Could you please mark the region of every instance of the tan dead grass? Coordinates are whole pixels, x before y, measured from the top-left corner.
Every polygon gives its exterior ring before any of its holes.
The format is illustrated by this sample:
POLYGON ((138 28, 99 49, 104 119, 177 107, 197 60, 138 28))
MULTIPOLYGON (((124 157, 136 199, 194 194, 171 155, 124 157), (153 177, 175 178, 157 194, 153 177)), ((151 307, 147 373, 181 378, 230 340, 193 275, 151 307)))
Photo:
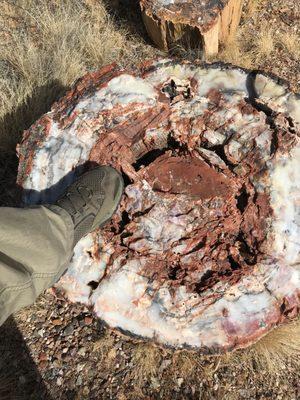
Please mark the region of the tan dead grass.
POLYGON ((180 351, 178 351, 173 354, 172 360, 172 364, 171 369, 175 369, 179 374, 182 378, 186 379, 189 378, 196 373, 196 370, 201 367, 197 353, 193 352, 189 352, 184 350, 180 351))
POLYGON ((249 348, 242 351, 238 351, 223 357, 221 365, 226 364, 230 367, 243 364, 247 368, 254 372, 262 370, 266 371, 271 376, 278 373, 282 373, 290 363, 298 369, 300 365, 300 320, 279 327, 275 329, 249 348))
POLYGON ((141 387, 143 387, 144 383, 151 380, 151 378, 155 378, 158 374, 158 370, 162 359, 162 351, 156 346, 149 343, 144 344, 140 343, 133 348, 132 355, 132 363, 134 366, 133 374, 135 382, 141 387))
POLYGON ((250 17, 257 13, 259 11, 262 1, 260 0, 249 0, 247 5, 246 6, 246 12, 248 17, 250 17))
POLYGON ((97 353, 97 358, 103 367, 107 369, 112 368, 116 358, 117 354, 117 350, 114 346, 115 340, 112 334, 111 335, 109 331, 107 331, 102 337, 93 344, 93 353, 97 353))
POLYGON ((300 36, 295 33, 286 32, 279 35, 278 42, 282 45, 286 52, 292 55, 296 58, 300 58, 300 36))
POLYGON ((241 66, 245 68, 257 68, 274 53, 276 47, 280 42, 280 38, 276 35, 274 27, 264 23, 260 25, 260 29, 253 36, 251 30, 248 26, 242 26, 239 30, 236 37, 216 56, 211 61, 220 60, 241 66))
POLYGON ((291 362, 300 366, 300 321, 296 321, 279 327, 267 335, 258 342, 253 347, 257 355, 256 362, 262 366, 264 366, 271 372, 277 371, 279 369, 285 369, 287 362, 291 362))
POLYGON ((268 61, 272 62, 272 57, 275 57, 279 49, 283 49, 285 58, 290 59, 296 59, 300 57, 300 35, 297 33, 280 29, 269 21, 265 21, 261 16, 263 10, 267 3, 267 0, 249 0, 246 4, 244 18, 235 36, 217 56, 211 58, 210 61, 222 61, 231 63, 249 69, 261 69, 268 61), (248 23, 251 18, 252 23, 248 23))
POLYGON ((57 0, 52 2, 35 0, 0 0, 0 5, 3 11, 0 17, 0 148, 13 149, 22 131, 29 126, 42 114, 47 111, 55 99, 59 96, 79 77, 89 70, 100 68, 104 64, 116 61, 122 65, 131 64, 146 57, 150 57, 154 52, 150 46, 146 46, 141 39, 133 38, 122 28, 116 27, 101 1, 93 2, 92 6, 88 6, 84 0, 57 0))
POLYGON ((269 56, 275 49, 276 43, 276 39, 278 40, 275 35, 275 30, 273 26, 271 26, 267 23, 262 23, 260 31, 254 37, 252 41, 248 39, 248 45, 252 46, 252 52, 255 59, 259 62, 269 56))

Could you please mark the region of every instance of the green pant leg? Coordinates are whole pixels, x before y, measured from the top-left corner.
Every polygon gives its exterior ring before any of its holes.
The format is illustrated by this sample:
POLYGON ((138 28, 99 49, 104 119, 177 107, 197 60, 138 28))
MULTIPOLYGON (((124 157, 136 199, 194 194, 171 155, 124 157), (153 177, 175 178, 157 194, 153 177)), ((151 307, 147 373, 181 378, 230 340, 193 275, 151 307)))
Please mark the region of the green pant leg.
POLYGON ((33 208, 23 209, 0 207, 0 325, 13 313, 25 306, 32 304, 40 293, 54 284, 63 273, 72 255, 74 232, 72 219, 66 211, 56 206, 45 207, 40 206, 33 208))

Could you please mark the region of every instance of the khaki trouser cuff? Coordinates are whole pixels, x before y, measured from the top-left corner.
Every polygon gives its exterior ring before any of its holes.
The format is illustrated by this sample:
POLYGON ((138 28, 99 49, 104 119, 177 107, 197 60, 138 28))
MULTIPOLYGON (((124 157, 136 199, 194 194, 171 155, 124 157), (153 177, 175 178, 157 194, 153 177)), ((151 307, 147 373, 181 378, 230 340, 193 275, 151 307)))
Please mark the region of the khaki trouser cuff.
POLYGON ((10 314, 17 311, 23 307, 32 304, 40 293, 54 284, 64 272, 69 262, 73 252, 74 228, 71 216, 63 209, 55 205, 47 206, 37 206, 23 209, 9 208, 0 208, 0 326, 10 314))

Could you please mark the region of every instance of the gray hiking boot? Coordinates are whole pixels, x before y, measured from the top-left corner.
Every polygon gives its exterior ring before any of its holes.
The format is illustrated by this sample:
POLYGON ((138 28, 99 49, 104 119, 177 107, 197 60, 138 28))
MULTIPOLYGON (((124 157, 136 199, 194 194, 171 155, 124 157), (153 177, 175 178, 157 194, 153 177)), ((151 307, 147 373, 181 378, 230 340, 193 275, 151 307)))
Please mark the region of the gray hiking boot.
POLYGON ((56 204, 67 211, 71 215, 74 225, 74 246, 83 236, 97 228, 103 226, 106 222, 110 220, 119 205, 123 192, 124 185, 122 176, 113 167, 103 166, 87 172, 77 179, 58 200, 56 204))

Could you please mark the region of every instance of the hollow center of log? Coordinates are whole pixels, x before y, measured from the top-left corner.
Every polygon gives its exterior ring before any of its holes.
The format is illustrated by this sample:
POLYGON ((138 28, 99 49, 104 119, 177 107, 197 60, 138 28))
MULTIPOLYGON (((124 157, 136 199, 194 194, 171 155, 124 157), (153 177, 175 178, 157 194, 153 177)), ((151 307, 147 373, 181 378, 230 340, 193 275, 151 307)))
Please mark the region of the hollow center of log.
POLYGON ((147 170, 147 177, 152 186, 155 191, 167 192, 174 195, 179 194, 191 195, 199 200, 205 200, 217 197, 230 197, 231 188, 231 183, 229 178, 210 167, 203 161, 191 156, 170 156, 166 155, 161 157, 151 164, 147 170))
MULTIPOLYGON (((142 137, 127 134, 126 142, 131 141, 131 146, 123 147, 121 159, 112 161, 116 167, 120 161, 123 167, 127 164, 128 172, 124 167, 127 184, 126 191, 127 196, 121 207, 121 212, 105 230, 103 234, 116 250, 113 259, 123 255, 128 260, 138 257, 144 261, 145 275, 162 283, 167 281, 170 287, 185 286, 188 291, 195 292, 206 297, 213 288, 216 294, 218 286, 233 285, 246 275, 250 274, 260 255, 260 247, 265 237, 267 220, 270 213, 269 199, 267 195, 257 193, 248 177, 239 177, 232 172, 232 166, 226 157, 221 158, 223 148, 199 149, 200 153, 194 149, 188 149, 186 143, 179 144, 170 132, 166 139, 164 148, 156 131, 151 150, 143 150, 142 137), (136 148, 138 156, 134 155, 136 148)), ((111 158, 111 145, 116 139, 115 133, 110 133, 101 143, 100 148, 106 143, 106 150, 95 148, 94 158, 100 155, 111 158)))

